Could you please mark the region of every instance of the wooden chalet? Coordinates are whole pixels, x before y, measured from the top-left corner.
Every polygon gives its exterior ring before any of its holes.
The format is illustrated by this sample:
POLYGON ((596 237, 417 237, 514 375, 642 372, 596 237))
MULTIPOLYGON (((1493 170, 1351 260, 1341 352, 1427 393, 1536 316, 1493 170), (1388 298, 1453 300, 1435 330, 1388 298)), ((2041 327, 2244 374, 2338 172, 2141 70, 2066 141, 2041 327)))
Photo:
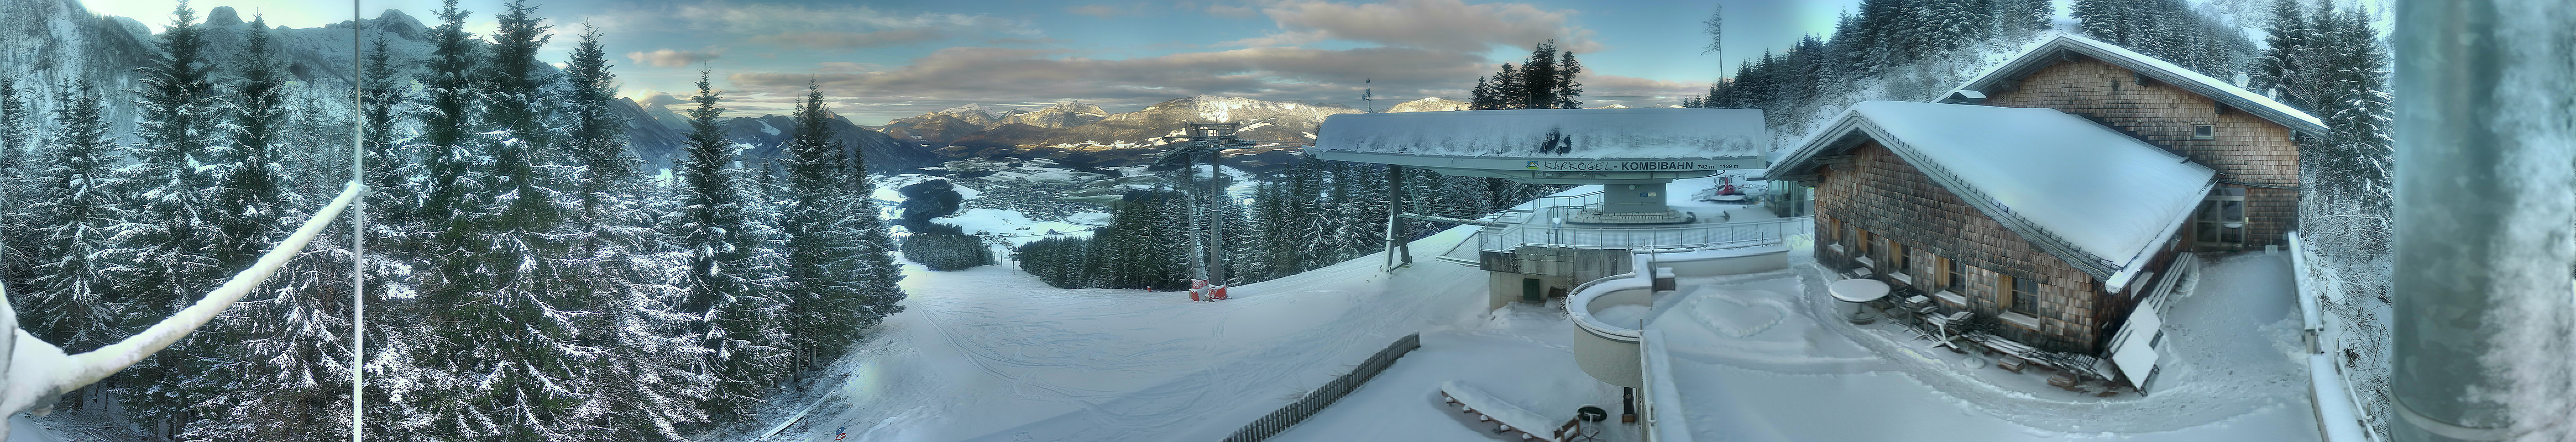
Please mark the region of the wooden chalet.
POLYGON ((2164 265, 2183 251, 2230 251, 2281 243, 2297 220, 2300 140, 2325 132, 2318 119, 2239 87, 2123 48, 2077 36, 2057 35, 1934 103, 1864 102, 1774 164, 1768 175, 1814 188, 1818 259, 1837 270, 1851 269, 1936 298, 1942 304, 1995 319, 1997 335, 2042 349, 2097 355, 2164 265))

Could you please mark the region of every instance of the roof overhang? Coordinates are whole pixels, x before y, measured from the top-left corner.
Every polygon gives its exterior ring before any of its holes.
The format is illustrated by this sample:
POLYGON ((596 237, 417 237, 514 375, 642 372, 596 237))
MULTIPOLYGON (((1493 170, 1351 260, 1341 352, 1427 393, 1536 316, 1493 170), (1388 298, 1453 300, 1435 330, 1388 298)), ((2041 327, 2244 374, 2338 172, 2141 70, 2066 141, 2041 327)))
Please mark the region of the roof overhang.
POLYGON ((1968 82, 1957 89, 1990 95, 2000 92, 2002 88, 2044 68, 2076 56, 2100 60, 2136 72, 2154 80, 2186 90, 2310 136, 2323 136, 2327 129, 2318 118, 2272 99, 2221 80, 2115 45, 2072 34, 2055 33, 2042 43, 1968 82))
POLYGON ((1638 158, 1560 158, 1423 154, 1322 149, 1311 151, 1318 159, 1396 165, 1432 170, 1445 175, 1503 178, 1525 183, 1555 184, 1626 183, 1667 182, 1671 180, 1714 176, 1724 170, 1764 168, 1766 164, 1759 156, 1727 157, 1638 158))
MULTIPOLYGON (((1784 156, 1765 171, 1765 175, 1773 178, 1811 176, 1815 168, 1824 166, 1819 157, 1841 154, 1868 141, 1875 140, 1968 204, 2029 242, 2036 248, 2060 259, 2104 284, 2104 290, 2117 292, 2141 272, 2157 251, 2191 219, 2188 212, 2166 222, 2166 227, 2146 246, 2124 256, 2102 256, 2087 252, 2012 210, 1937 162, 1927 160, 1924 154, 1855 110, 1847 110, 1842 116, 1810 138, 1808 142, 1784 156)), ((2198 184, 2197 194, 2206 195, 2218 184, 2213 172, 2210 177, 2198 184)))

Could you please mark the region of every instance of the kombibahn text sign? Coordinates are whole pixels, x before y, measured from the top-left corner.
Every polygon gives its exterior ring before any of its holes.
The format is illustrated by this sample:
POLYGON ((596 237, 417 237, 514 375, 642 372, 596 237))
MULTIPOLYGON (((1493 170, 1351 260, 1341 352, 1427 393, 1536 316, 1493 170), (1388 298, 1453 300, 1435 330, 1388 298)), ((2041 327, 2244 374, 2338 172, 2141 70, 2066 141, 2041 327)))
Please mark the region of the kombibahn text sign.
POLYGON ((1721 170, 1731 168, 1731 164, 1719 164, 1715 162, 1687 161, 1525 161, 1523 170, 1586 171, 1671 171, 1694 170, 1721 170))

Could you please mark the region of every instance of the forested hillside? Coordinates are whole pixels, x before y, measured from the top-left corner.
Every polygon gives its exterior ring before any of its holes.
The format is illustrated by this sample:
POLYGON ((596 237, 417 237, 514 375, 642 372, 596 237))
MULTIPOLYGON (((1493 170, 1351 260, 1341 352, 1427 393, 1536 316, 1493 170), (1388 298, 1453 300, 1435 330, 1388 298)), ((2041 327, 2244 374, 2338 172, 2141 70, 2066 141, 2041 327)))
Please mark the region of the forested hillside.
MULTIPOLYGON (((652 185, 633 139, 633 105, 617 98, 603 35, 537 19, 532 3, 509 2, 490 36, 467 31, 468 12, 450 1, 428 28, 381 27, 364 43, 365 107, 349 107, 345 79, 288 43, 351 42, 345 29, 274 30, 257 15, 238 25, 228 7, 203 22, 182 2, 168 27, 126 60, 116 50, 80 49, 82 66, 139 65, 129 81, 111 70, 12 63, 0 76, 0 191, 12 203, 0 209, 0 276, 30 333, 77 353, 137 333, 241 269, 352 176, 351 129, 364 116, 365 267, 349 268, 356 249, 342 223, 283 273, 190 337, 102 384, 69 393, 58 409, 76 413, 115 405, 149 437, 183 440, 337 440, 346 437, 350 376, 365 369, 369 436, 394 440, 680 440, 743 417, 776 388, 843 351, 904 298, 858 148, 891 143, 840 134, 818 88, 789 119, 725 120, 724 98, 702 81, 678 137, 673 185, 652 185), (759 146, 730 135, 746 122, 792 129, 760 152, 772 161, 745 161, 739 152, 759 146), (366 365, 354 368, 348 311, 357 296, 368 298, 366 365), (540 60, 536 49, 555 37, 577 40, 568 60, 540 60), (350 293, 354 273, 366 275, 366 292, 350 293), (116 105, 131 102, 132 127, 116 105)), ((53 40, 72 47, 108 44, 77 37, 53 40)), ((63 6, 20 0, 14 12, 63 6)), ((57 8, 47 13, 76 18, 86 14, 57 8)), ((51 29, 88 29, 57 19, 51 29)))

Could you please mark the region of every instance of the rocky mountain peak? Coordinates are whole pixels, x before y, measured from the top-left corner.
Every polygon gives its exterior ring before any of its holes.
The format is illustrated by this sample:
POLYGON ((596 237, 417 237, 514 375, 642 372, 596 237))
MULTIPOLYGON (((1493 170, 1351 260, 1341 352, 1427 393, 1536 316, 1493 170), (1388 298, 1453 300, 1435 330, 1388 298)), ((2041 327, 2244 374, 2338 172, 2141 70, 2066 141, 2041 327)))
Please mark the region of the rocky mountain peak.
POLYGON ((243 23, 236 10, 229 6, 217 6, 207 11, 204 21, 204 24, 212 26, 229 26, 243 23))
POLYGON ((1035 111, 1008 117, 1001 124, 1022 124, 1046 128, 1064 128, 1094 123, 1107 118, 1110 114, 1098 106, 1076 102, 1062 102, 1035 111))
POLYGON ((1389 108, 1384 112, 1413 112, 1436 111, 1455 111, 1468 110, 1469 103, 1445 99, 1437 97, 1426 97, 1421 99, 1401 103, 1389 108))

